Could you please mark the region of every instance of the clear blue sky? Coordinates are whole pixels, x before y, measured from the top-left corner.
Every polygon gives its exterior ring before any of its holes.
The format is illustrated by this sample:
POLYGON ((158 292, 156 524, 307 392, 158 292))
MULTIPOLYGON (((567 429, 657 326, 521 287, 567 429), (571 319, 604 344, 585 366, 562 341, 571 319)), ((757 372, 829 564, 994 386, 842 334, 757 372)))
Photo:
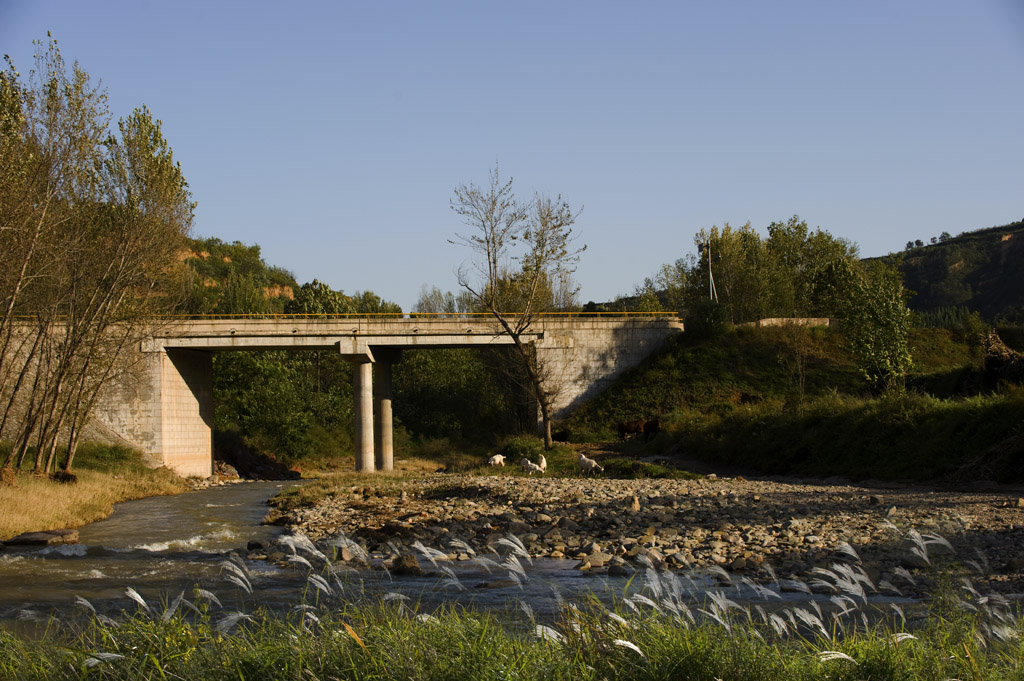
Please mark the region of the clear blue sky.
POLYGON ((260 244, 266 262, 292 270, 300 283, 317 278, 348 293, 369 289, 410 309, 424 284, 456 289, 454 269, 471 254, 445 241, 462 228, 448 204, 455 185, 484 181, 497 160, 525 199, 541 191, 585 207, 576 228, 588 248, 577 272, 583 302, 628 293, 661 265, 694 251, 693 234, 703 226, 751 222, 759 229, 794 215, 858 244, 866 257, 901 250, 907 241, 1013 222, 1024 217, 1024 4, 1019 0, 932 0, 661 2, 284 2, 0 0, 0 51, 10 54, 24 75, 31 68, 32 42, 52 31, 68 61, 76 60, 107 88, 115 118, 145 103, 159 119, 198 201, 195 235, 260 244))

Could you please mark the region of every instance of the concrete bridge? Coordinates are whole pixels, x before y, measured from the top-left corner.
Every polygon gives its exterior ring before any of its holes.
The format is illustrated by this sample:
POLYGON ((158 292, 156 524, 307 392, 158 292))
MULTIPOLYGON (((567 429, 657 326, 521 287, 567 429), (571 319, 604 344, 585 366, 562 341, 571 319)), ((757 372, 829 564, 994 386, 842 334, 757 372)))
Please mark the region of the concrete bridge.
MULTIPOLYGON (((212 355, 216 352, 235 351, 321 349, 334 351, 353 364, 356 469, 361 471, 390 470, 393 465, 392 428, 392 368, 403 352, 436 348, 468 348, 512 343, 493 318, 480 315, 396 315, 371 317, 329 316, 292 316, 171 320, 157 325, 152 338, 142 343, 143 369, 137 382, 118 385, 104 400, 95 420, 146 453, 156 465, 164 465, 183 475, 208 476, 212 474, 212 422, 213 418, 212 355)), ((581 402, 600 392, 625 369, 637 364, 674 334, 682 331, 682 323, 673 315, 639 314, 613 315, 541 315, 522 337, 533 344, 550 383, 558 388, 553 404, 556 418, 564 416, 581 402)))

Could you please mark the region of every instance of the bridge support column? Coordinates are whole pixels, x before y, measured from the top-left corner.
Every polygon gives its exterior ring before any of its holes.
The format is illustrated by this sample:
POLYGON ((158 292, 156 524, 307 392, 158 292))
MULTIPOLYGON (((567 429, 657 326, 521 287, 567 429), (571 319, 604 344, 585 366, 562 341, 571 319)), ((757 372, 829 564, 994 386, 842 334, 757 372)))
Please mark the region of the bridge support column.
POLYGON ((376 464, 377 470, 386 471, 393 471, 393 424, 392 401, 393 396, 392 381, 392 372, 393 364, 401 360, 401 352, 388 349, 374 348, 375 364, 375 423, 376 429, 375 436, 376 464))
POLYGON ((368 361, 357 361, 354 365, 353 375, 354 379, 355 447, 355 467, 357 471, 374 473, 374 435, 372 387, 372 363, 368 361))

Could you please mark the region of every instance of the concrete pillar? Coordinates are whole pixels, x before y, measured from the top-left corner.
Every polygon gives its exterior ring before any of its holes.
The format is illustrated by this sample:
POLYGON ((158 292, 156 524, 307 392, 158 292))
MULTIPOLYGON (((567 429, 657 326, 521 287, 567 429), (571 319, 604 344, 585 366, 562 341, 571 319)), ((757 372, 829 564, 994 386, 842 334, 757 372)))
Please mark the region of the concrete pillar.
POLYGON ((393 470, 393 455, 392 370, 393 364, 400 360, 400 352, 387 350, 375 349, 375 408, 376 428, 375 433, 376 465, 378 470, 387 471, 393 470))
POLYGON ((372 389, 372 364, 367 361, 354 363, 353 373, 354 383, 355 443, 355 467, 357 471, 374 473, 374 429, 372 389))

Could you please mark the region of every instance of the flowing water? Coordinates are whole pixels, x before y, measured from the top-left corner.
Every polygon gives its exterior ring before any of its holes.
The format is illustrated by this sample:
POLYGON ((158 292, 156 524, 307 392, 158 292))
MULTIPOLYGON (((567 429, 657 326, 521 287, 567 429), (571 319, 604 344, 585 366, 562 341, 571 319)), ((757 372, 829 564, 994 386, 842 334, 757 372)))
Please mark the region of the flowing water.
MULTIPOLYGON (((89 600, 98 612, 112 615, 139 607, 126 593, 127 586, 138 592, 156 611, 183 591, 189 599, 197 586, 216 594, 226 608, 249 610, 259 606, 283 610, 323 597, 325 591, 311 582, 308 574, 325 574, 313 558, 314 570, 298 559, 283 567, 263 561, 243 561, 253 592, 231 580, 229 553, 245 554, 245 545, 253 539, 267 543, 283 531, 279 527, 262 525, 267 499, 295 482, 261 482, 218 487, 171 496, 150 498, 118 504, 112 517, 80 529, 79 544, 19 550, 9 548, 0 553, 0 622, 12 623, 87 614, 76 602, 76 596, 89 600)), ((327 575, 332 598, 359 599, 396 593, 428 610, 448 602, 506 611, 525 601, 538 616, 553 617, 561 598, 572 599, 592 593, 607 602, 641 590, 645 579, 588 575, 573 569, 576 561, 544 559, 521 561, 527 577, 518 578, 503 570, 489 571, 477 563, 438 561, 436 568, 423 558, 424 576, 393 577, 381 569, 347 570, 337 575, 327 575)), ((712 577, 687 578, 688 589, 697 595, 718 586, 712 577)), ((754 595, 746 586, 727 589, 730 598, 744 600, 754 595)), ((785 594, 788 602, 825 598, 801 594, 785 594)))

